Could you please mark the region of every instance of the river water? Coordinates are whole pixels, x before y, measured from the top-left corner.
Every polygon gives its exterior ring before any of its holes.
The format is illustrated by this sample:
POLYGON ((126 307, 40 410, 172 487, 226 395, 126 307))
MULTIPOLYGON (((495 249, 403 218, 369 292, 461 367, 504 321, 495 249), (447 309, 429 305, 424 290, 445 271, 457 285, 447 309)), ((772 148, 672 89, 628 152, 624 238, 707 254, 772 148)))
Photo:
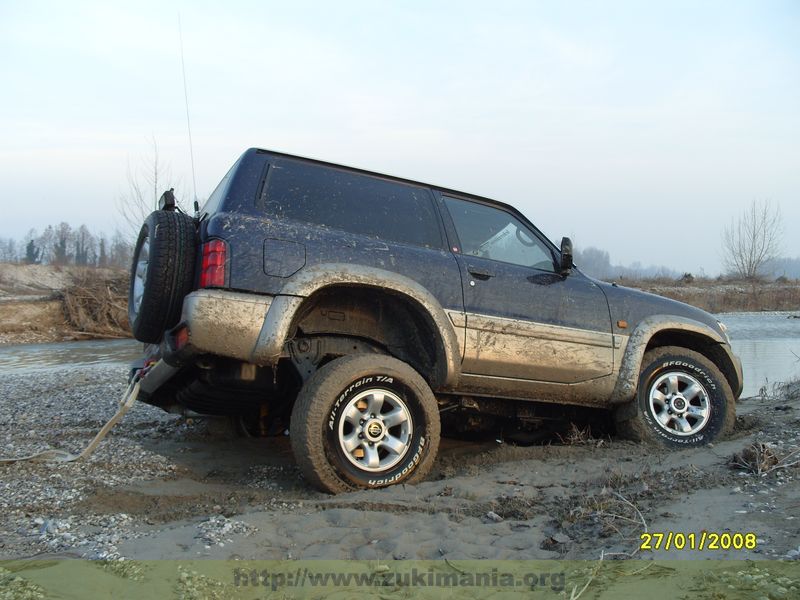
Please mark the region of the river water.
POLYGON ((100 340, 0 346, 0 373, 31 373, 55 367, 74 365, 78 366, 93 365, 127 365, 134 360, 141 357, 143 345, 135 340, 100 340))
MULTIPOLYGON (((774 384, 800 377, 800 312, 786 312, 730 313, 717 315, 728 327, 734 350, 742 359, 745 383, 742 397, 756 395, 764 385, 769 390, 774 384)), ((141 356, 142 344, 131 340, 95 340, 90 341, 4 346, 0 346, 0 373, 31 373, 57 366, 102 364, 100 365, 126 365, 141 356)))
POLYGON ((744 375, 744 387, 742 398, 758 394, 760 389, 765 386, 769 392, 774 384, 800 378, 800 311, 790 312, 727 313, 718 315, 719 319, 728 326, 728 331, 734 351, 742 359, 744 375))

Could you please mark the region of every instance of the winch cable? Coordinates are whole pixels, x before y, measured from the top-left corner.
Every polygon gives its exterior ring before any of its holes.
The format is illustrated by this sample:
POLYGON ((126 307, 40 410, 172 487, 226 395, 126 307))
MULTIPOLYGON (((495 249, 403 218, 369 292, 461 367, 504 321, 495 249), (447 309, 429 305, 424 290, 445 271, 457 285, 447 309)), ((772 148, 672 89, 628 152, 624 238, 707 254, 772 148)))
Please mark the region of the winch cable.
POLYGON ((51 449, 27 456, 12 458, 6 458, 0 457, 0 464, 7 464, 26 461, 35 462, 50 462, 67 463, 83 459, 91 455, 115 424, 121 419, 134 403, 139 393, 141 376, 138 372, 132 379, 118 405, 118 410, 96 435, 86 448, 77 455, 58 449, 51 449))

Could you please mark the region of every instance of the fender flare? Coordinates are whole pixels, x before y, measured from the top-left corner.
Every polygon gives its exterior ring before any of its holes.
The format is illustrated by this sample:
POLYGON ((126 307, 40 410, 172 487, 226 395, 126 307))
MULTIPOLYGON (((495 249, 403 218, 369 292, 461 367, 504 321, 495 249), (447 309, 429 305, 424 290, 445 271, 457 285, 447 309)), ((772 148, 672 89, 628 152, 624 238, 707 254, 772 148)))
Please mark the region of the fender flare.
MULTIPOLYGON (((706 338, 713 343, 727 346, 727 340, 710 326, 699 321, 673 315, 654 315, 645 318, 637 325, 629 338, 620 364, 618 378, 610 400, 611 405, 624 403, 630 401, 635 395, 641 370, 644 353, 650 341, 656 334, 667 331, 684 332, 699 335, 706 338)), ((739 372, 739 381, 741 377, 739 372)))
POLYGON ((436 344, 437 357, 444 359, 439 362, 439 371, 434 378, 440 388, 455 388, 458 384, 461 372, 460 358, 461 354, 453 324, 435 297, 420 284, 406 276, 382 269, 357 265, 337 263, 322 263, 303 269, 288 279, 278 295, 274 299, 265 319, 250 360, 257 364, 271 364, 276 362, 281 355, 298 311, 308 297, 328 287, 342 285, 377 288, 405 298, 420 308, 430 319, 438 334, 436 344))

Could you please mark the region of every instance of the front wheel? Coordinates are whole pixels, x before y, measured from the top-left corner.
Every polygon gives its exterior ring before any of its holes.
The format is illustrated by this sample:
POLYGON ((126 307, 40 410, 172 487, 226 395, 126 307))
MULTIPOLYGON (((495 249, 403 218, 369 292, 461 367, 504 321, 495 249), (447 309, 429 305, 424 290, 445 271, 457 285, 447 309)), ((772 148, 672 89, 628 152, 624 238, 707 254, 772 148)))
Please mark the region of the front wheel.
POLYGON ((323 491, 335 493, 361 488, 372 488, 419 481, 430 471, 438 449, 440 426, 437 403, 429 386, 415 370, 397 359, 381 355, 355 355, 336 359, 320 368, 305 384, 299 394, 292 412, 290 428, 292 446, 296 461, 308 481, 323 491))
POLYGON ((632 439, 670 447, 700 446, 711 442, 732 430, 735 419, 735 400, 729 384, 714 363, 697 352, 678 347, 662 347, 647 352, 644 357, 636 397, 632 404, 620 408, 617 414, 617 426, 619 433, 632 439))

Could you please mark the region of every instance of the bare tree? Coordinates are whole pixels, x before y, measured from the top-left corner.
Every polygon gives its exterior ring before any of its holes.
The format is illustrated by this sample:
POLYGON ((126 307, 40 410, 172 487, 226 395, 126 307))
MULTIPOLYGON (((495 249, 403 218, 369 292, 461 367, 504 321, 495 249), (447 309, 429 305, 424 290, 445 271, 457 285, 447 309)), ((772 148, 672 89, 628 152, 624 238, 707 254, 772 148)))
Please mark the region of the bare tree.
POLYGON ((82 224, 78 229, 74 231, 73 237, 74 241, 74 264, 78 266, 95 266, 97 258, 96 240, 95 236, 90 233, 86 225, 82 224))
POLYGON ((101 268, 104 268, 108 266, 107 243, 105 235, 104 234, 99 237, 99 241, 98 245, 99 247, 98 251, 97 266, 101 268))
POLYGON ((61 222, 55 229, 55 240, 52 247, 51 264, 58 266, 62 266, 67 265, 70 261, 69 246, 70 242, 74 239, 74 235, 69 224, 65 222, 61 222))
POLYGON ((36 245, 39 249, 38 261, 43 264, 50 264, 52 260, 53 249, 55 244, 56 234, 52 225, 48 225, 40 235, 36 239, 36 245))
POLYGON ((12 238, 8 238, 6 239, 0 238, 0 262, 9 263, 17 262, 17 242, 12 238))
POLYGON ((746 280, 755 281, 762 275, 765 264, 777 258, 780 253, 782 229, 782 224, 780 208, 772 205, 769 200, 761 201, 753 201, 736 222, 732 219, 730 227, 725 228, 722 241, 724 266, 728 271, 746 280))
POLYGON ((132 245, 119 230, 116 230, 111 240, 108 261, 109 266, 124 268, 130 268, 132 257, 134 247, 132 245))
MULTIPOLYGON (((152 148, 149 155, 141 157, 138 168, 132 167, 129 161, 127 169, 127 178, 128 190, 117 199, 117 210, 123 222, 124 235, 134 244, 142 224, 150 213, 158 208, 158 200, 167 189, 178 187, 172 178, 170 166, 161 161, 156 140, 152 138, 152 148)), ((179 200, 178 207, 185 210, 179 200)))

